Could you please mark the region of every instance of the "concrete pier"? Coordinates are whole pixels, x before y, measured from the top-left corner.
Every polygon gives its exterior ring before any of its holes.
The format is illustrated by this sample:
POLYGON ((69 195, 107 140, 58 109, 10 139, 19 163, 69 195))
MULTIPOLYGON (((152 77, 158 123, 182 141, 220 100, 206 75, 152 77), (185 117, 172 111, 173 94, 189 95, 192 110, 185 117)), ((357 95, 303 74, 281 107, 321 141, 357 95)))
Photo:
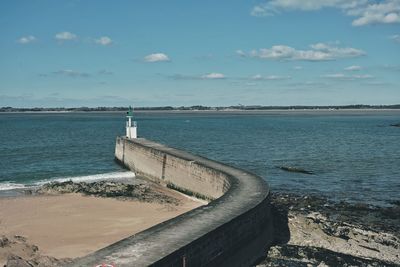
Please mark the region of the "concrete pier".
POLYGON ((269 202, 269 187, 263 179, 253 174, 180 150, 168 147, 142 138, 132 139, 118 137, 116 141, 115 157, 125 166, 135 172, 152 180, 207 199, 213 199, 208 205, 203 206, 106 247, 82 258, 76 260, 72 266, 95 266, 102 263, 111 264, 118 267, 128 266, 248 266, 265 254, 273 239, 272 224, 269 202))

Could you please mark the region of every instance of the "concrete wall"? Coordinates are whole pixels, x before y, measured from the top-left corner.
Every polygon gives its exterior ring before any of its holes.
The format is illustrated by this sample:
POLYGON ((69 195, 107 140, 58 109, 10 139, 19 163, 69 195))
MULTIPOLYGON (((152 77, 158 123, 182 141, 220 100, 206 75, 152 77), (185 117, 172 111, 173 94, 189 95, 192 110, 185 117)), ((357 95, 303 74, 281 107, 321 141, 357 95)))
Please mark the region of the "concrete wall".
POLYGON ((134 170, 137 175, 142 175, 151 179, 154 181, 167 184, 172 184, 180 188, 200 194, 208 198, 213 199, 220 197, 230 188, 229 179, 226 174, 218 170, 205 166, 200 162, 187 158, 181 153, 179 157, 167 151, 172 152, 172 149, 141 139, 141 142, 128 142, 124 139, 118 138, 116 143, 115 156, 119 160, 130 169, 134 170), (162 146, 163 150, 160 149, 162 146))
POLYGON ((207 205, 203 206, 106 247, 74 262, 73 266, 92 266, 103 263, 115 264, 117 266, 248 266, 265 253, 273 238, 272 231, 272 223, 269 204, 269 188, 265 181, 259 177, 241 170, 183 151, 175 149, 144 139, 135 139, 117 138, 115 153, 116 159, 130 169, 134 170, 138 175, 142 175, 160 183, 171 184, 176 187, 214 200, 207 205))

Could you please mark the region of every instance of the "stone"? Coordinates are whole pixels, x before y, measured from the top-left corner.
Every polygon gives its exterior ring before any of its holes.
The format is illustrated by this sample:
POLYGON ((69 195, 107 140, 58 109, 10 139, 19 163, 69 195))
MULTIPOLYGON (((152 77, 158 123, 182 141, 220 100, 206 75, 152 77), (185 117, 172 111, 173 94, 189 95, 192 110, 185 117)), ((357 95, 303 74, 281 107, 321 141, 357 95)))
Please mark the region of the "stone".
POLYGON ((3 247, 9 246, 10 242, 8 238, 3 235, 4 236, 0 236, 0 248, 3 247))
POLYGON ((10 255, 7 260, 6 267, 32 267, 35 266, 31 264, 27 261, 18 256, 14 255, 10 255))

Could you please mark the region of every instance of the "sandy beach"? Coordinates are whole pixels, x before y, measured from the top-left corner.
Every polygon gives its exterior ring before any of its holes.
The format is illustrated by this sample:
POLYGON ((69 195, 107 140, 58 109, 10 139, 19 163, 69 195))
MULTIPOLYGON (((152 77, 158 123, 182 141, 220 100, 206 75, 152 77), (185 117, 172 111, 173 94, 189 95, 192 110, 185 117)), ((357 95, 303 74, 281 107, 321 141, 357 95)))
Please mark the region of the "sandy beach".
POLYGON ((20 197, 8 197, 0 198, 0 236, 8 238, 8 245, 0 246, 0 266, 4 265, 10 253, 18 255, 24 258, 33 256, 35 247, 28 254, 26 250, 30 243, 38 247, 38 252, 42 255, 58 258, 73 258, 82 256, 169 219, 204 204, 199 201, 193 200, 177 192, 165 188, 157 190, 163 190, 165 194, 176 199, 179 204, 148 202, 91 196, 74 193, 50 195, 43 195, 20 197))

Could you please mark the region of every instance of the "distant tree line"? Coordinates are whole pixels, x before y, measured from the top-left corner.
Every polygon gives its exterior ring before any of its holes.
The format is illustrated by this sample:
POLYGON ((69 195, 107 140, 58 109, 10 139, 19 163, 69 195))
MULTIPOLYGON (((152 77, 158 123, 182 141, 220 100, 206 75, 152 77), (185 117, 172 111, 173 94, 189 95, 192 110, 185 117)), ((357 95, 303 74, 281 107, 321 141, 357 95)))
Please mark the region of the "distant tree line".
MULTIPOLYGON (((287 106, 273 106, 251 105, 239 105, 234 106, 216 107, 211 107, 199 105, 184 107, 186 106, 174 107, 170 106, 150 107, 137 107, 133 110, 142 111, 190 111, 207 110, 212 111, 235 110, 306 110, 329 109, 345 110, 348 109, 400 109, 400 104, 390 105, 364 105, 360 104, 354 105, 325 106, 307 106, 303 105, 287 106)), ((114 111, 126 111, 129 107, 83 107, 67 108, 63 107, 47 108, 42 107, 28 108, 0 107, 0 112, 91 112, 114 111)))

